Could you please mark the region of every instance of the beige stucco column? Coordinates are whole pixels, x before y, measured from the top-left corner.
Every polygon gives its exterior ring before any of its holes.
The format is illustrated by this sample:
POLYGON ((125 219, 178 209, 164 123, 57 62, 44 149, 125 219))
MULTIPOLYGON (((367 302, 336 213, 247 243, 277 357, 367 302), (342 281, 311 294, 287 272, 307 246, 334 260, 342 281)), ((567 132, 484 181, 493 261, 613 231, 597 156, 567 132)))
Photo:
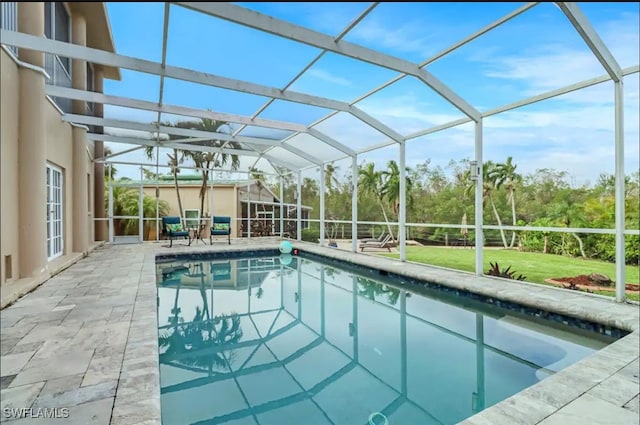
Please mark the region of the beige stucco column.
MULTIPOLYGON (((95 162, 94 165, 94 218, 101 219, 105 218, 105 197, 104 164, 95 162)), ((108 238, 108 222, 101 220, 95 222, 95 241, 106 241, 108 238)), ((94 88, 96 92, 103 93, 103 89, 104 73, 101 67, 97 67, 94 72, 94 88)), ((94 158, 100 158, 104 156, 104 141, 94 141, 94 158)), ((104 118, 104 107, 102 103, 94 103, 94 116, 104 118)), ((96 129, 96 133, 102 133, 102 126, 96 129)))
MULTIPOLYGON (((45 76, 39 72, 25 68, 19 68, 19 87, 18 159, 19 163, 18 176, 18 193, 19 215, 18 221, 19 251, 19 274, 21 278, 36 276, 47 271, 47 233, 46 154, 45 145, 46 141, 45 122, 45 76)), ((18 2, 18 31, 42 37, 44 36, 44 2, 18 2)), ((44 53, 23 49, 19 49, 19 59, 44 69, 44 53)))
MULTIPOLYGON (((86 131, 84 127, 73 126, 72 147, 72 184, 73 190, 72 195, 73 215, 73 252, 88 252, 89 240, 88 229, 89 211, 88 207, 87 158, 86 144, 87 140, 86 131)), ((72 62, 72 88, 86 91, 87 83, 87 66, 86 61, 75 59, 72 62)), ((72 43, 86 47, 86 21, 84 16, 77 13, 72 16, 72 43)), ((74 114, 86 115, 86 105, 84 101, 73 100, 72 109, 74 114)))
POLYGON ((87 168, 87 153, 86 149, 87 137, 87 132, 85 127, 81 126, 73 126, 72 133, 72 155, 73 197, 72 201, 73 209, 73 251, 78 252, 87 253, 89 245, 89 221, 88 195, 87 168))

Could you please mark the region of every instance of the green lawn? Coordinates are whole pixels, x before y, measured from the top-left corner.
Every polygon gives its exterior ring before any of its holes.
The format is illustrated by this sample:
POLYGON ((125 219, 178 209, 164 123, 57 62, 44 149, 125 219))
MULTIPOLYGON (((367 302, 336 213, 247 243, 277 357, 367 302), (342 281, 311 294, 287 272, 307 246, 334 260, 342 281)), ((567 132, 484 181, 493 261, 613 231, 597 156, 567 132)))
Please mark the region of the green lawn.
MULTIPOLYGON (((602 273, 615 280, 615 264, 594 260, 586 260, 550 254, 523 252, 513 250, 485 249, 483 261, 485 273, 489 268, 489 262, 498 262, 501 270, 509 266, 518 274, 526 275, 526 281, 545 284, 544 279, 574 276, 581 274, 602 273)), ((438 247, 426 247, 408 246, 407 251, 407 260, 465 271, 473 272, 475 268, 475 250, 471 249, 438 247)), ((639 280, 639 272, 638 267, 626 266, 626 282, 638 284, 639 280)), ((399 259, 399 254, 380 254, 399 259)), ((638 300, 638 294, 631 294, 628 298, 638 300)), ((613 292, 601 292, 604 294, 614 296, 613 292)))

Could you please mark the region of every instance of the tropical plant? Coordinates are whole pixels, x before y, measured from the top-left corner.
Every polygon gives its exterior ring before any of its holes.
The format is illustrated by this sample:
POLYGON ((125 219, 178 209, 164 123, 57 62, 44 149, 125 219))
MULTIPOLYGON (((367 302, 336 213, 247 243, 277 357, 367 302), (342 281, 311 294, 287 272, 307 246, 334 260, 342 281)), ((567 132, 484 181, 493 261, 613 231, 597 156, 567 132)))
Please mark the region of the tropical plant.
POLYGON ((188 366, 211 371, 213 365, 224 370, 229 370, 234 358, 232 351, 225 354, 223 350, 232 350, 234 344, 238 343, 243 335, 240 318, 237 314, 233 313, 228 315, 224 314, 209 320, 205 319, 203 309, 196 307, 195 317, 190 323, 176 323, 171 330, 159 334, 160 361, 188 366), (177 354, 185 354, 192 353, 192 355, 175 358, 177 354), (205 349, 217 349, 213 354, 205 349))
POLYGON ((156 180, 159 178, 159 174, 148 169, 144 167, 142 169, 144 179, 149 180, 156 180))
MULTIPOLYGON (((199 150, 173 149, 173 155, 167 154, 169 158, 168 162, 174 179, 180 214, 183 218, 183 210, 180 195, 177 176, 179 172, 179 166, 186 160, 191 160, 200 171, 202 176, 202 181, 199 194, 200 204, 200 212, 204 212, 204 204, 211 168, 222 168, 230 162, 232 172, 238 170, 240 163, 238 155, 225 153, 220 150, 224 147, 232 149, 242 149, 237 142, 220 140, 213 138, 205 140, 199 139, 193 142, 193 146, 212 148, 212 151, 205 152, 199 150)), ((194 121, 179 121, 175 123, 167 122, 161 125, 178 128, 198 130, 213 133, 221 133, 221 129, 226 126, 230 130, 229 123, 206 118, 194 121)), ((149 159, 153 158, 154 147, 147 147, 145 151, 149 159)), ((183 139, 183 136, 169 135, 169 140, 183 139)))
POLYGON ((384 191, 383 189, 382 172, 375 170, 375 163, 371 162, 360 167, 358 171, 359 177, 358 185, 359 189, 358 194, 359 197, 369 196, 373 196, 378 204, 381 210, 390 235, 395 241, 395 237, 391 227, 384 207, 383 196, 384 191))
MULTIPOLYGON (((173 177, 176 193, 180 217, 184 217, 182 203, 179 189, 178 180, 178 175, 180 172, 180 166, 184 161, 185 156, 183 152, 178 149, 173 148, 171 153, 167 153, 168 160, 167 163, 170 168, 170 172, 173 177)), ((148 159, 153 159, 156 151, 156 148, 152 146, 147 146, 145 149, 145 153, 148 159)), ((162 125, 170 125, 170 123, 165 123, 162 125)))
MULTIPOLYGON (((577 198, 583 197, 574 190, 568 190, 563 190, 559 195, 557 200, 552 208, 550 216, 554 219, 561 225, 565 227, 581 227, 585 224, 584 213, 584 206, 577 198)), ((584 258, 587 258, 584 248, 584 244, 580 236, 573 232, 568 233, 575 238, 578 243, 580 255, 584 258)), ((566 244, 563 236, 563 245, 562 243, 563 254, 568 254, 566 244)))
MULTIPOLYGON (((113 200, 113 216, 122 216, 137 217, 139 214, 139 198, 140 194, 138 188, 131 186, 115 185, 112 188, 113 200)), ((143 208, 143 218, 150 219, 167 216, 170 210, 168 202, 143 194, 142 204, 143 208)), ((115 235, 133 235, 138 234, 139 228, 139 219, 134 218, 130 219, 114 219, 115 235)), ((151 229, 155 226, 151 220, 144 220, 144 239, 148 240, 151 229)), ((128 178, 122 178, 117 181, 122 184, 131 180, 128 178)), ((108 187, 105 187, 105 199, 108 199, 108 187)), ((105 215, 108 216, 107 205, 105 205, 105 215)))
MULTIPOLYGON (((117 185, 112 187, 112 208, 114 217, 123 216, 135 217, 139 216, 139 191, 132 187, 117 185)), ((114 219, 115 235, 133 235, 138 234, 139 219, 114 219)), ((109 199, 108 192, 108 187, 105 187, 105 199, 109 199)), ((131 179, 125 178, 118 180, 124 183, 131 179)), ((105 215, 109 217, 108 212, 105 204, 105 215)))
MULTIPOLYGON (((206 193, 211 168, 221 168, 230 163, 230 169, 233 171, 239 170, 240 162, 238 155, 225 153, 220 151, 214 152, 206 152, 191 150, 184 150, 185 157, 191 159, 200 170, 202 177, 202 183, 199 195, 200 197, 200 212, 204 211, 204 200, 206 193)), ((175 126, 179 128, 185 128, 216 133, 221 133, 221 128, 226 127, 230 131, 229 123, 225 122, 206 118, 202 118, 198 121, 188 121, 175 123, 175 126)), ((226 141, 214 139, 197 142, 198 145, 213 148, 220 148, 224 147, 241 150, 242 148, 236 141, 226 141)))
MULTIPOLYGON (((515 194, 517 185, 522 181, 522 177, 515 172, 517 165, 512 162, 512 157, 508 156, 505 163, 496 164, 494 174, 496 190, 503 186, 507 189, 507 198, 511 205, 512 213, 512 222, 515 227, 517 223, 515 201, 515 194)), ((516 230, 512 234, 512 238, 509 247, 513 249, 516 238, 516 230)))
MULTIPOLYGON (((490 204, 498 225, 498 226, 502 226, 502 222, 493 199, 493 192, 496 187, 496 165, 491 161, 487 161, 483 163, 482 171, 483 173, 483 189, 482 191, 483 207, 488 199, 490 204)), ((467 170, 465 174, 467 181, 470 181, 465 192, 467 195, 472 194, 477 182, 470 180, 470 172, 467 170)), ((508 244, 503 229, 500 229, 500 234, 504 248, 508 248, 508 244)))
POLYGON ((326 164, 325 168, 324 177, 325 189, 331 194, 335 187, 339 186, 339 182, 337 179, 336 174, 339 167, 337 167, 332 164, 326 164))
POLYGON ((396 305, 400 295, 400 289, 392 287, 385 284, 361 277, 357 277, 357 282, 360 288, 358 292, 359 295, 375 301, 377 295, 387 295, 387 300, 390 305, 396 305))
POLYGON ((490 269, 487 271, 487 275, 511 279, 522 281, 526 280, 526 277, 521 274, 515 275, 515 271, 511 271, 511 266, 508 266, 506 269, 500 270, 499 264, 496 262, 494 263, 490 262, 490 269))
MULTIPOLYGON (((143 194, 143 217, 146 219, 160 219, 165 216, 169 215, 170 209, 169 203, 166 201, 157 199, 151 196, 143 194)), ((144 220, 144 240, 148 240, 152 228, 156 227, 154 220, 144 220)))
MULTIPOLYGON (((116 168, 112 163, 109 163, 104 165, 104 176, 107 181, 112 181, 114 180, 117 173, 117 169, 116 168)), ((112 155, 113 153, 109 146, 105 145, 103 149, 103 153, 105 157, 112 155)))
MULTIPOLYGON (((400 170, 397 163, 393 160, 387 162, 387 170, 382 171, 381 175, 383 183, 383 195, 386 200, 391 203, 393 210, 397 215, 399 214, 400 186, 400 170)), ((406 189, 407 197, 406 195, 407 208, 411 208, 413 201, 412 191, 413 183, 410 177, 410 170, 408 169, 405 177, 406 185, 406 189)))

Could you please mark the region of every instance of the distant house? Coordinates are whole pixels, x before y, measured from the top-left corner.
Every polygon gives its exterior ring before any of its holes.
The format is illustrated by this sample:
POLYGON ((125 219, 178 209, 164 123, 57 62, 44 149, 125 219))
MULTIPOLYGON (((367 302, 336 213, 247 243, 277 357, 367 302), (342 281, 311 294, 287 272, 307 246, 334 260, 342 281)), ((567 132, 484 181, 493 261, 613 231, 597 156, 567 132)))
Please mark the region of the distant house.
POLYGON ((192 289, 200 290, 203 285, 212 285, 217 290, 226 290, 245 291, 249 287, 260 287, 272 271, 280 271, 280 263, 271 258, 248 258, 234 261, 224 260, 208 260, 196 259, 191 262, 180 262, 168 264, 161 264, 156 267, 156 278, 162 287, 180 287, 181 291, 192 289))
MULTIPOLYGON (((280 234, 280 199, 267 187, 258 180, 251 179, 241 180, 214 180, 209 183, 205 196, 202 211, 199 193, 202 185, 202 178, 197 175, 183 175, 178 177, 179 189, 185 223, 189 227, 196 227, 198 217, 203 218, 204 234, 209 235, 210 218, 212 215, 232 217, 233 237, 247 237, 247 224, 251 223, 251 236, 264 236, 280 234)), ((174 216, 180 216, 174 180, 172 176, 160 176, 159 181, 144 181, 142 185, 144 194, 155 198, 157 186, 159 199, 168 202, 170 210, 169 215, 174 216)), ((283 204, 284 233, 295 233, 295 221, 297 217, 297 208, 295 204, 283 204)), ((307 206, 302 206, 303 229, 308 227, 309 212, 313 209, 307 206)))

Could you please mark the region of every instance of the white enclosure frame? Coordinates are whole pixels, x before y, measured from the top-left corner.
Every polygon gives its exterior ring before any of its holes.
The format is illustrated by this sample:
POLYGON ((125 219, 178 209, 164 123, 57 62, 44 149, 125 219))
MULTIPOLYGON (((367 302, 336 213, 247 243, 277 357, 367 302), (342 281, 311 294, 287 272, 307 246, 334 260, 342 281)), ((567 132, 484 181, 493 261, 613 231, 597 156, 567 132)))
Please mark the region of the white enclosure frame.
MULTIPOLYGON (((625 234, 638 235, 638 231, 625 229, 624 195, 625 191, 624 152, 623 76, 639 73, 639 64, 623 70, 575 2, 560 2, 556 4, 603 67, 604 75, 487 111, 479 111, 428 71, 425 67, 514 18, 536 7, 537 2, 528 3, 420 63, 415 63, 342 40, 380 3, 371 3, 335 37, 229 3, 175 2, 178 6, 320 49, 320 53, 281 89, 173 66, 166 65, 168 28, 170 21, 170 3, 165 2, 161 63, 150 61, 4 29, 0 30, 1 41, 12 49, 29 49, 103 65, 141 72, 161 77, 158 102, 154 102, 50 85, 45 85, 46 94, 52 97, 118 106, 156 112, 158 124, 163 114, 174 114, 195 118, 208 118, 241 124, 232 134, 217 133, 175 128, 146 123, 71 114, 65 114, 62 120, 77 124, 138 130, 155 133, 155 140, 90 133, 89 139, 131 144, 133 150, 148 146, 178 148, 244 155, 267 160, 280 174, 280 188, 285 174, 292 174, 297 181, 298 240, 301 232, 301 171, 320 166, 320 243, 325 243, 325 200, 324 167, 327 163, 347 158, 352 158, 352 234, 357 236, 358 154, 394 144, 398 146, 398 163, 401 174, 400 208, 398 224, 400 260, 406 262, 406 210, 405 156, 406 141, 472 121, 475 127, 474 161, 481 170, 483 162, 483 118, 608 81, 614 81, 615 109, 615 229, 574 229, 584 233, 613 233, 616 237, 616 300, 622 302, 625 298, 625 234), (358 108, 356 104, 407 76, 412 76, 427 86, 464 114, 464 118, 406 135, 401 134, 358 108), (289 90, 290 86, 327 52, 333 53, 399 72, 396 77, 350 102, 346 102, 289 90), (164 81, 166 77, 266 97, 268 101, 250 116, 164 104, 164 81), (380 135, 380 140, 359 150, 318 130, 317 125, 341 112, 351 115, 380 135), (259 115, 275 100, 280 100, 330 109, 331 113, 309 125, 265 119, 259 115), (298 134, 305 134, 344 155, 328 161, 321 160, 287 142, 298 134), (242 136, 247 125, 294 132, 282 140, 242 136), (212 148, 197 143, 212 139, 237 143, 242 149, 232 149, 225 143, 223 147, 212 148), (282 159, 269 152, 280 147, 301 160, 298 164, 282 159), (180 141, 161 140, 161 134, 183 136, 180 141)), ((475 232, 476 263, 475 274, 483 275, 483 229, 498 228, 482 224, 482 173, 478 173, 475 195, 475 224, 467 227, 475 232)), ((105 158, 95 158, 95 162, 118 163, 120 152, 105 158)), ((507 230, 542 230, 524 226, 500 226, 507 230)), ((279 219, 281 232, 284 227, 282 207, 279 219)), ((352 251, 357 252, 357 240, 353 238, 352 251)), ((548 228, 554 231, 567 231, 571 229, 548 228)))

